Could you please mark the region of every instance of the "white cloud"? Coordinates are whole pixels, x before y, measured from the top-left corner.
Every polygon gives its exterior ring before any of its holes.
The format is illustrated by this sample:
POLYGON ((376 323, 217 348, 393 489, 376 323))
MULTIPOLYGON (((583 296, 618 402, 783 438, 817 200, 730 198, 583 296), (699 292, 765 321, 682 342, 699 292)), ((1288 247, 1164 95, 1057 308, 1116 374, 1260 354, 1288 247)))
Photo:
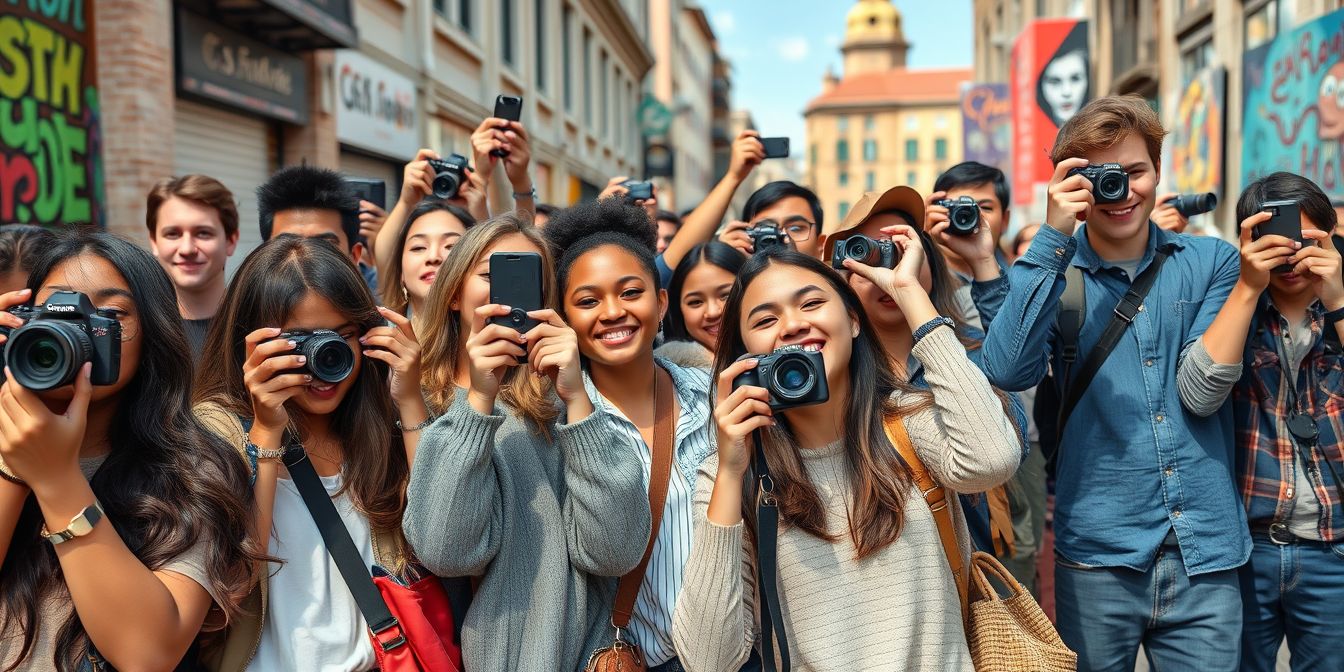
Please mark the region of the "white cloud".
POLYGON ((810 48, 807 38, 799 36, 792 36, 779 39, 774 44, 775 50, 779 58, 787 62, 799 62, 805 60, 809 54, 810 48))
POLYGON ((736 27, 734 14, 729 10, 725 10, 714 11, 711 17, 711 24, 719 37, 729 36, 733 34, 736 27))

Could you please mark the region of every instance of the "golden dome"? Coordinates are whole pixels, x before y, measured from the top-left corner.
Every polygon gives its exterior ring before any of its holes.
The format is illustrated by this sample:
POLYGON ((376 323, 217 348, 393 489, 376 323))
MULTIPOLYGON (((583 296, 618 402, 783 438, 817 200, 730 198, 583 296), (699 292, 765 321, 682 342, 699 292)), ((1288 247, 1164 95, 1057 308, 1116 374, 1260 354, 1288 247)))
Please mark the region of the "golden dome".
POLYGON ((846 43, 899 40, 903 38, 901 26, 901 12, 888 0, 859 0, 847 14, 846 43))

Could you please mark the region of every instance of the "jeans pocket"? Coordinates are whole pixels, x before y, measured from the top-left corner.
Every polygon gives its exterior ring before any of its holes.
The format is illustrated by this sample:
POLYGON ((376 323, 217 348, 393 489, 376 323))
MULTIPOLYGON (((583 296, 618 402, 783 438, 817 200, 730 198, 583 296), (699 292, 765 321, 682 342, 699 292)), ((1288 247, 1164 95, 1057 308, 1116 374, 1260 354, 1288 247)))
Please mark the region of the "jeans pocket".
POLYGON ((1335 556, 1343 560, 1344 560, 1344 541, 1341 541, 1330 544, 1330 547, 1335 556))

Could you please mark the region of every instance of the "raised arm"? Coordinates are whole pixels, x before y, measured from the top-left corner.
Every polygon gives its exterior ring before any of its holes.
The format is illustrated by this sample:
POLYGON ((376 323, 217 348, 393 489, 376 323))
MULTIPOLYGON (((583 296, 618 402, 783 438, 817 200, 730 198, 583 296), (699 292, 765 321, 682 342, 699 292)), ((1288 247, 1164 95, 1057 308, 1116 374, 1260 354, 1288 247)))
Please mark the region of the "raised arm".
POLYGON ((752 172, 765 158, 764 148, 759 139, 759 133, 753 130, 743 130, 732 144, 730 164, 726 173, 701 203, 683 219, 683 224, 662 255, 668 268, 675 269, 691 248, 712 238, 726 215, 736 191, 752 172))

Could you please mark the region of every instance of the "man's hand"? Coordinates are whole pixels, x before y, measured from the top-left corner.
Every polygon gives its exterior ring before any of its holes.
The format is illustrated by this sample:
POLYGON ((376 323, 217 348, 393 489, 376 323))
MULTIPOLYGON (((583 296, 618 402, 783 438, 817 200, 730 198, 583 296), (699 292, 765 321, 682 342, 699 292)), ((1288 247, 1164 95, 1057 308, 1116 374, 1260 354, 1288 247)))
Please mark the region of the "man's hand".
POLYGON ((1170 193, 1162 196, 1158 199, 1157 204, 1152 216, 1153 221, 1162 229, 1176 233, 1184 233, 1190 221, 1174 207, 1167 203, 1180 194, 1170 193))
POLYGON ((759 139, 759 133, 754 130, 748 129, 740 132, 732 145, 728 173, 740 182, 745 181, 755 167, 759 165, 765 158, 765 151, 763 145, 759 139))
POLYGON ((1067 236, 1072 236, 1079 222, 1086 221, 1095 202, 1092 190, 1093 184, 1081 174, 1068 175, 1069 170, 1087 167, 1089 161, 1079 158, 1068 158, 1057 164, 1048 191, 1046 221, 1048 225, 1067 236))

